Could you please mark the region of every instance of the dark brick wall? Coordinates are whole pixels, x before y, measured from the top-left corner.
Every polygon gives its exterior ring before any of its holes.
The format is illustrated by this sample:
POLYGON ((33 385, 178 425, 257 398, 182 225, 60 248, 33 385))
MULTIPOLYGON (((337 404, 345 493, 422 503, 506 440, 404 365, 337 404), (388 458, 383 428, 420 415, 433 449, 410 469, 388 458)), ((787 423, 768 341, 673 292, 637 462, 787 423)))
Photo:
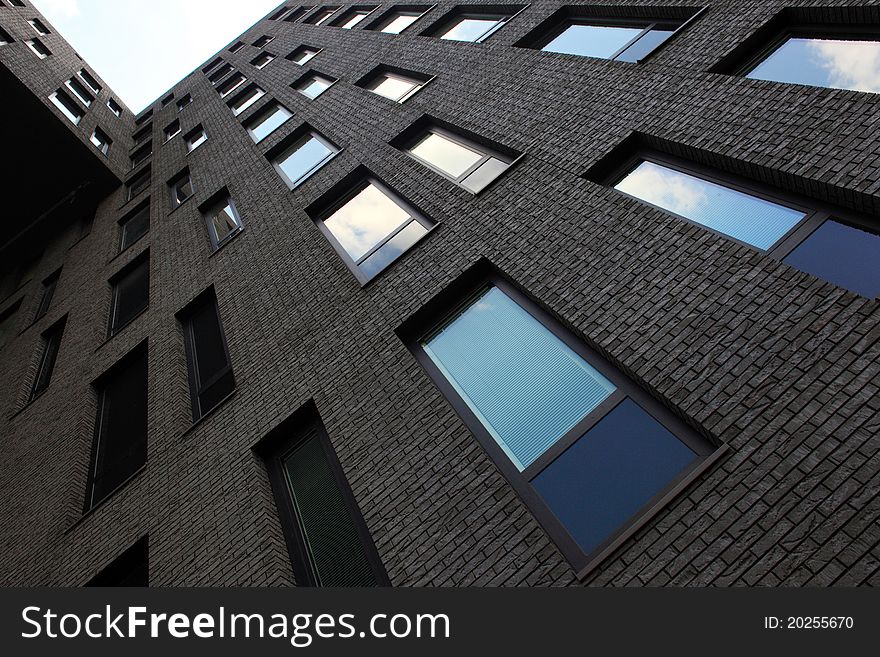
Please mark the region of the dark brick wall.
POLYGON ((120 191, 104 201, 91 234, 67 251, 73 237, 58 238, 39 265, 48 272, 63 262, 65 271, 48 320, 70 313, 55 375, 48 393, 12 417, 32 377, 37 332, 25 331, 0 352, 3 452, 0 480, 4 584, 79 585, 148 531, 153 585, 291 585, 292 574, 264 466, 251 447, 291 413, 313 398, 394 585, 575 585, 576 575, 394 333, 399 325, 476 261, 487 257, 576 332, 687 421, 730 446, 729 454, 588 577, 589 585, 851 585, 880 582, 880 437, 880 310, 876 304, 799 272, 765 255, 641 205, 581 176, 634 130, 708 163, 857 210, 877 212, 880 96, 754 81, 705 72, 785 6, 870 7, 857 15, 880 21, 879 2, 637 2, 639 6, 711 7, 685 31, 641 65, 555 55, 511 47, 563 3, 536 1, 484 44, 445 42, 417 35, 456 3, 443 2, 402 36, 264 20, 240 37, 249 45, 263 33, 277 37, 265 48, 279 57, 260 72, 247 63, 259 52, 252 46, 222 56, 270 93, 255 108, 235 118, 199 70, 173 87, 177 98, 190 91, 195 101, 178 115, 176 105, 155 109, 151 233, 118 257, 116 222, 128 208, 120 191), (440 224, 433 234, 370 284, 360 286, 304 210, 359 164, 367 167, 440 224), (147 468, 105 504, 80 517, 97 403, 89 383, 146 338, 149 344, 149 455, 147 468), (526 157, 495 186, 475 197, 411 160, 387 143, 426 113, 525 153, 526 157), (173 314, 213 283, 239 388, 233 398, 195 427, 191 426, 182 331, 173 314), (291 193, 262 154, 306 121, 345 150, 327 166, 291 193), (117 336, 105 342, 110 296, 107 278, 149 247, 151 262, 151 308, 117 336), (226 185, 246 224, 244 232, 213 256, 197 206, 226 185), (353 85, 379 63, 439 76, 402 106, 353 85), (325 48, 307 67, 341 80, 313 102, 288 87, 304 70, 282 57, 303 43, 325 48), (283 102, 296 116, 262 144, 254 145, 240 124, 272 98, 283 102), (159 147, 161 129, 178 117, 184 133, 201 122, 210 140, 187 156, 180 136, 159 147), (185 205, 169 213, 165 183, 187 165, 197 192, 185 205))

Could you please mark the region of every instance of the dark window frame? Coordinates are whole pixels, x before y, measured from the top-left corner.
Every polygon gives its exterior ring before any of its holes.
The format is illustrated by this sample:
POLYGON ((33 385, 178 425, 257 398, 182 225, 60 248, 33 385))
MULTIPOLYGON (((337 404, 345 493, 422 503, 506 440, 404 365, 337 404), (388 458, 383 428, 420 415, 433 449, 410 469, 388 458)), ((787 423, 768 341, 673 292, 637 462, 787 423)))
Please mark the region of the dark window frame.
POLYGON ((250 65, 258 70, 262 70, 278 57, 275 54, 268 51, 263 51, 249 61, 250 65), (264 63, 260 64, 258 62, 263 59, 267 60, 264 63))
POLYGON ((319 211, 311 213, 316 225, 358 281, 363 286, 374 280, 413 250, 418 244, 426 239, 439 225, 424 214, 410 202, 371 172, 362 170, 356 170, 357 177, 345 185, 340 195, 335 192, 342 184, 327 193, 324 198, 331 197, 335 200, 321 207, 319 211), (350 256, 345 248, 325 225, 324 221, 329 218, 338 210, 371 184, 378 188, 385 196, 408 214, 410 219, 383 238, 356 261, 350 256), (367 276, 359 266, 412 223, 414 221, 419 222, 427 231, 404 251, 371 276, 367 276))
MULTIPOLYGON (((606 176, 603 183, 618 194, 692 225, 770 257, 775 260, 782 261, 826 221, 831 220, 875 234, 880 234, 880 220, 803 195, 794 193, 685 159, 648 148, 638 148, 606 176), (769 248, 764 250, 666 209, 613 188, 643 161, 648 161, 751 196, 802 212, 805 216, 769 248)), ((832 284, 811 274, 806 274, 832 284)))
POLYGON ((189 167, 186 167, 168 181, 167 186, 169 190, 170 211, 173 211, 180 207, 195 196, 195 189, 189 167), (189 183, 190 189, 190 193, 181 201, 177 193, 181 184, 184 180, 189 183))
POLYGON ((498 5, 460 5, 452 8, 426 29, 419 33, 420 36, 440 39, 456 25, 465 19, 482 20, 494 20, 499 22, 495 25, 488 28, 479 38, 472 41, 449 39, 449 41, 467 43, 483 44, 528 8, 529 4, 498 5))
POLYGON ((121 118, 123 111, 122 107, 114 98, 110 97, 107 101, 107 106, 115 116, 121 118))
POLYGON ((111 287, 111 297, 110 318, 108 323, 107 340, 120 334, 128 326, 132 324, 150 308, 151 285, 149 248, 113 275, 108 281, 111 287), (143 307, 122 324, 116 325, 118 314, 119 292, 118 283, 141 266, 146 266, 147 278, 147 293, 146 302, 143 307))
POLYGON ((268 138, 287 123, 293 117, 293 113, 282 103, 276 100, 272 100, 261 108, 261 109, 244 121, 243 126, 248 134, 255 143, 261 143, 268 138), (287 113, 287 118, 273 130, 265 135, 262 139, 257 140, 254 131, 255 127, 265 122, 269 117, 275 113, 279 109, 287 113))
POLYGON ((259 37, 252 45, 260 50, 270 43, 275 40, 276 37, 273 35, 266 35, 264 34, 259 37))
POLYGON ((292 89, 310 101, 315 101, 339 82, 339 78, 319 72, 314 69, 309 69, 302 75, 289 85, 292 89), (300 87, 307 86, 306 84, 311 78, 316 80, 320 78, 331 82, 315 96, 310 96, 303 91, 300 87))
POLYGON ((324 425, 315 406, 311 403, 295 413, 270 432, 254 449, 265 462, 297 586, 315 587, 320 585, 310 563, 309 550, 284 471, 284 461, 288 455, 311 438, 316 435, 353 522, 367 559, 371 566, 378 586, 391 586, 390 581, 346 476, 324 425))
POLYGON ((614 364, 577 335, 508 277, 493 268, 478 265, 465 274, 398 329, 399 337, 458 416, 574 569, 579 579, 585 578, 685 490, 717 463, 727 450, 727 445, 700 433, 684 421, 640 385, 628 377, 622 368, 614 364), (524 470, 520 471, 421 346, 421 342, 450 322, 487 289, 494 285, 616 386, 616 390, 524 470), (631 399, 646 413, 697 454, 698 459, 674 478, 623 525, 613 532, 590 554, 585 553, 530 482, 567 449, 626 399, 631 399))
POLYGON ((291 9, 289 13, 278 20, 282 20, 284 22, 294 22, 305 15, 315 7, 312 6, 302 6, 295 9, 291 9))
POLYGON ((380 32, 399 16, 415 16, 416 20, 399 32, 389 36, 397 36, 409 30, 418 23, 418 21, 438 6, 435 4, 426 5, 406 4, 399 4, 392 6, 363 28, 363 29, 373 31, 380 32))
POLYGON ((43 332, 40 337, 41 353, 36 372, 31 386, 28 403, 32 402, 49 389, 63 338, 68 315, 64 316, 43 332))
POLYGON ((79 77, 83 80, 96 96, 100 94, 102 90, 102 86, 98 82, 91 74, 87 69, 81 68, 78 73, 79 77))
POLYGON ((118 248, 118 253, 121 253, 137 243, 144 237, 149 234, 151 221, 150 212, 150 199, 146 199, 132 210, 127 213, 117 222, 119 227, 120 233, 118 248), (146 230, 130 242, 126 243, 126 227, 130 221, 143 212, 146 211, 147 215, 146 230))
POLYGON ((305 18, 303 19, 302 23, 316 26, 323 25, 328 25, 328 23, 341 8, 342 10, 342 5, 323 5, 319 7, 305 18), (329 14, 318 21, 319 17, 325 12, 329 12, 329 14))
POLYGON ((403 104, 426 87, 430 83, 437 79, 437 75, 430 75, 419 72, 388 65, 380 64, 357 81, 354 85, 387 100, 399 104, 403 104), (411 90, 396 100, 378 93, 371 86, 383 77, 395 77, 410 82, 417 82, 419 86, 411 90))
POLYGON ((32 323, 35 323, 47 314, 50 308, 63 269, 59 267, 45 278, 41 284, 41 293, 40 302, 35 313, 32 323))
POLYGON ((176 101, 177 111, 180 112, 192 103, 193 101, 192 95, 190 93, 186 93, 176 101))
POLYGON ((171 92, 161 99, 161 104, 163 108, 169 104, 174 100, 175 96, 176 95, 172 92, 171 92))
POLYGON ((363 14, 364 18, 353 26, 345 29, 354 29, 359 26, 363 27, 362 23, 378 10, 379 10, 381 5, 371 4, 357 4, 349 7, 336 17, 325 24, 332 27, 342 27, 345 23, 356 15, 363 14))
POLYGON ((133 175, 125 181, 126 196, 125 201, 128 202, 134 199, 150 189, 152 182, 152 170, 150 165, 148 165, 133 175))
POLYGON ((279 144, 266 153, 267 158, 277 173, 292 192, 319 171, 344 150, 308 124, 304 124, 282 140, 279 144), (283 155, 290 155, 297 146, 301 146, 311 138, 315 139, 330 151, 326 156, 295 180, 291 180, 281 166, 279 161, 283 155))
POLYGON ((199 207, 199 211, 203 218, 212 248, 212 254, 218 251, 233 239, 244 231, 245 226, 237 207, 230 193, 227 188, 223 188, 199 207), (229 233, 221 239, 216 235, 212 223, 212 212, 219 207, 221 203, 227 203, 233 211, 238 227, 229 233))
POLYGON ((298 66, 304 66, 317 57, 325 48, 302 44, 285 56, 285 59, 292 62, 298 66), (314 54, 305 61, 301 63, 296 62, 295 60, 298 54, 305 51, 314 52, 314 54))

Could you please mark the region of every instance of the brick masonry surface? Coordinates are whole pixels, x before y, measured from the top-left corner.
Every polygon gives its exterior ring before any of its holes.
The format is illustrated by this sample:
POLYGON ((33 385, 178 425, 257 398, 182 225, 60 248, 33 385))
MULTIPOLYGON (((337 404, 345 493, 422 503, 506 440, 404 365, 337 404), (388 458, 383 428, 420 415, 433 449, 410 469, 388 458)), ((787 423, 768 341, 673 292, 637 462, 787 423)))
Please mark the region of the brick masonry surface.
MULTIPOLYGON (((718 585, 847 585, 880 584, 880 306, 738 244, 640 204, 582 176, 633 131, 648 136, 700 161, 850 209, 880 213, 880 95, 754 81, 706 71, 786 6, 821 7, 821 18, 880 23, 880 1, 602 1, 623 15, 633 7, 710 8, 645 62, 636 65, 546 53, 512 46, 565 2, 536 0, 484 44, 449 42, 418 35, 456 4, 445 0, 402 35, 276 21, 262 20, 239 37, 247 46, 221 56, 268 92, 255 107, 236 118, 199 69, 173 87, 176 99, 189 92, 195 101, 183 110, 154 103, 150 234, 118 256, 117 220, 129 209, 121 188, 102 203, 89 236, 75 243, 74 228, 48 245, 25 292, 16 332, 0 352, 2 585, 80 585, 148 532, 152 586, 291 585, 293 577, 266 469, 251 447, 294 411, 313 398, 393 585, 718 585), (483 257, 505 272, 555 316, 693 426, 730 447, 726 455, 582 582, 394 332, 398 326, 483 257), (367 286, 360 286, 304 209, 362 164, 438 223, 436 231, 367 286), (145 339, 149 348, 149 464, 127 486, 86 516, 81 515, 97 404, 91 382, 145 339), (388 144, 425 113, 522 152, 525 158, 487 191, 475 197, 388 144), (182 330, 174 314, 213 284, 238 385, 233 398, 192 428, 182 330), (342 148, 341 155, 291 192, 263 154, 305 122, 342 148), (119 335, 106 341, 111 276, 149 248, 151 307, 119 335), (381 63, 438 77, 403 105, 394 103, 353 84, 381 63), (226 186, 246 225, 242 233, 213 255, 198 207, 226 186), (50 390, 26 407, 40 332, 66 313, 70 314, 50 390), (304 69, 283 57, 303 43, 324 49, 304 67, 340 80, 313 101, 289 88, 304 69), (241 125, 274 98, 288 107, 295 117, 257 146, 241 125), (29 328, 40 280, 63 263, 63 273, 49 315, 29 328), (171 213, 166 183, 186 166, 191 171, 196 196, 171 213), (177 118, 184 133, 202 123, 209 140, 188 156, 180 135, 163 145, 162 128, 177 118), (248 64, 260 51, 251 44, 263 34, 276 37, 264 48, 278 57, 261 71, 248 64)), ((15 10, 4 8, 0 20, 6 29, 15 10)), ((64 52, 62 66, 81 65, 64 52)))

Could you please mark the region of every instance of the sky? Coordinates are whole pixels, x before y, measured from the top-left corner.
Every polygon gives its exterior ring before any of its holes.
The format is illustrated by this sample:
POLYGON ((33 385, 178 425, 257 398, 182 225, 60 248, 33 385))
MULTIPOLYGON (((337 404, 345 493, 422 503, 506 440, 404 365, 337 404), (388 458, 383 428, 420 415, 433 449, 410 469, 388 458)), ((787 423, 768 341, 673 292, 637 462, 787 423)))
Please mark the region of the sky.
POLYGON ((156 99, 278 5, 282 0, 32 0, 33 4, 133 112, 137 113, 156 99))

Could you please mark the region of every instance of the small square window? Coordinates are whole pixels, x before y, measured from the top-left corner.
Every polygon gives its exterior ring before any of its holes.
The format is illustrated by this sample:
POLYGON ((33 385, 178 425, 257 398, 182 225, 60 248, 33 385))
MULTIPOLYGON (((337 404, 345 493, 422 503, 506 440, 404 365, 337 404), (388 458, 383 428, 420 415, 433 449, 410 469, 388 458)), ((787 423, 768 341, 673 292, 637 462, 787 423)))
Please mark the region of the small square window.
POLYGON ((191 94, 187 93, 178 100, 176 104, 177 106, 178 112, 181 111, 190 104, 193 100, 191 94))
POLYGON ((174 99, 174 93, 171 93, 167 95, 161 100, 162 107, 164 107, 171 103, 174 99))
POLYGON ((277 103, 273 103, 258 114, 245 124, 245 128, 255 143, 259 143, 287 121, 293 114, 283 106, 277 103))
POLYGON ((146 170, 136 175, 131 181, 127 183, 127 200, 131 200, 149 188, 151 181, 151 171, 149 167, 146 170))
POLYGON ((274 58, 275 60, 275 55, 268 52, 265 52, 260 54, 256 57, 250 62, 254 67, 258 69, 262 69, 270 63, 274 58))
POLYGON ((217 92, 220 94, 221 98, 225 97, 232 93, 247 81, 247 79, 242 73, 235 73, 224 81, 224 82, 216 87, 217 92))
POLYGON ((204 143, 207 139, 207 134, 200 124, 186 135, 185 140, 187 147, 187 151, 191 152, 204 143))
POLYGON ((223 65, 216 69, 210 74, 208 78, 211 83, 216 86, 223 78, 235 69, 228 63, 224 63, 223 65))
POLYGON ((245 45, 242 41, 238 41, 232 46, 228 49, 229 52, 234 54, 235 53, 242 49, 245 45))
POLYGON ((300 7, 296 9, 292 10, 280 19, 286 22, 294 22, 300 18, 314 7, 308 6, 306 7, 300 7))
POLYGON ((274 36, 263 35, 256 40, 253 44, 255 48, 263 48, 275 38, 274 36))
POLYGON ((330 25, 344 29, 351 29, 360 23, 370 15, 374 11, 379 7, 375 5, 360 5, 351 8, 344 12, 337 18, 329 23, 330 25))
POLYGON ((117 101, 112 98, 107 100, 107 105, 109 108, 117 117, 121 117, 123 112, 122 108, 117 101))
POLYGON ((14 42, 14 40, 10 34, 0 26, 0 46, 4 46, 14 42))
POLYGON ((269 19, 275 21, 279 20, 283 20, 292 13, 292 9, 286 6, 280 9, 270 16, 269 19))
POLYGON ((315 57, 323 49, 303 45, 296 49, 286 56, 286 59, 302 66, 315 57))
POLYGON ((71 78, 65 82, 65 86, 87 107, 89 107, 95 98, 86 88, 86 87, 75 78, 71 78))
POLYGON ((149 200, 140 205, 137 209, 127 215, 119 221, 120 235, 119 251, 121 252, 125 250, 149 232, 150 224, 150 209, 149 200))
POLYGON ((373 278, 429 233, 434 224, 382 182, 370 174, 363 174, 355 185, 346 189, 332 190, 325 196, 330 202, 327 208, 314 213, 317 224, 358 280, 364 284, 373 278))
POLYGON ((143 124, 149 120, 153 115, 153 109, 151 108, 135 118, 135 124, 139 126, 143 124))
POLYGON ((399 34, 408 28, 433 8, 429 5, 398 5, 393 7, 382 15, 379 19, 369 25, 366 29, 389 34, 399 34))
POLYGON ((42 42, 37 39, 32 39, 24 41, 25 43, 31 51, 35 53, 40 59, 44 59, 53 54, 49 50, 42 42))
POLYGON ((140 129, 135 133, 133 135, 133 140, 136 147, 145 141, 150 139, 152 135, 152 124, 149 124, 140 129))
POLYGON ((312 72, 303 76, 292 85, 293 88, 310 99, 315 99, 323 93, 337 81, 335 78, 312 72))
POLYGON ((265 91, 256 85, 252 84, 229 102, 228 105, 235 116, 240 115, 262 98, 265 94, 265 91))
POLYGON ((205 66, 201 69, 204 75, 208 75, 210 74, 221 65, 224 64, 224 60, 220 57, 216 57, 215 59, 210 62, 205 66))
POLYGON ((213 200, 201 208, 207 227, 212 246, 215 251, 243 230, 243 224, 233 201, 225 189, 219 195, 215 196, 213 200))
POLYGON ((83 112, 73 99, 60 89, 49 96, 49 100, 75 125, 79 123, 83 116, 83 112))
POLYGON ((171 180, 168 185, 170 193, 171 210, 175 209, 191 198, 194 193, 194 189, 190 174, 189 169, 185 169, 171 180))
POLYGON ((379 67, 359 81, 357 85, 379 95, 399 103, 405 102, 434 78, 423 74, 386 67, 379 67))
POLYGON ((40 35, 44 36, 50 34, 50 32, 46 26, 38 19, 34 18, 35 19, 28 20, 28 22, 35 31, 40 35))
POLYGON ((147 309, 149 302, 149 256, 148 252, 116 274, 109 282, 112 288, 112 294, 111 313, 109 325, 109 336, 115 335, 147 309))
POLYGON ((152 143, 149 143, 133 152, 130 157, 132 170, 136 168, 149 159, 152 154, 152 143))
POLYGON ((490 6, 469 5, 454 8, 421 35, 448 40, 482 43, 499 30, 515 15, 525 8, 521 5, 499 6, 490 6))
POLYGON ((167 142, 180 133, 181 131, 179 120, 175 120, 167 126, 166 126, 164 130, 164 134, 165 142, 167 142))
POLYGON ((106 156, 112 143, 112 141, 101 129, 96 127, 90 138, 91 143, 102 153, 106 156))
POLYGON ((303 21, 305 24, 321 25, 325 23, 337 12, 340 7, 338 6, 324 6, 303 21))
POLYGON ((87 70, 83 68, 77 73, 80 77, 89 87, 95 94, 99 94, 101 92, 102 88, 100 84, 97 81, 87 70))
POLYGON ((305 126, 304 130, 297 132, 268 154, 271 161, 276 170, 285 181, 290 189, 294 189, 321 168, 341 150, 318 133, 305 126))

